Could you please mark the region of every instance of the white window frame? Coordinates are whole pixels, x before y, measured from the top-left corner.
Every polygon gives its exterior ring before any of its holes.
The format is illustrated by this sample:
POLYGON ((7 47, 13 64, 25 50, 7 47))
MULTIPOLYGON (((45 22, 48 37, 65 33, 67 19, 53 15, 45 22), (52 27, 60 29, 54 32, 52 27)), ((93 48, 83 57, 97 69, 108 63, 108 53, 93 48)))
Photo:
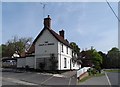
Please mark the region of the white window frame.
POLYGON ((67 68, 67 58, 64 58, 64 68, 67 68))

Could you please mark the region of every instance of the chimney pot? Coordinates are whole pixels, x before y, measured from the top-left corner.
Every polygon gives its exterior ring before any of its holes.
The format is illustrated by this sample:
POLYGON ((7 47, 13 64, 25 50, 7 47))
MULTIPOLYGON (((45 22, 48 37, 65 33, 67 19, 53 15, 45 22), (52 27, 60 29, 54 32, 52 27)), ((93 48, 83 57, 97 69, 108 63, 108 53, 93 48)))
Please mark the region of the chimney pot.
POLYGON ((51 19, 49 14, 47 18, 44 18, 44 27, 46 27, 50 29, 51 29, 51 19))
POLYGON ((64 40, 64 30, 60 30, 62 31, 59 31, 60 36, 62 36, 64 40))

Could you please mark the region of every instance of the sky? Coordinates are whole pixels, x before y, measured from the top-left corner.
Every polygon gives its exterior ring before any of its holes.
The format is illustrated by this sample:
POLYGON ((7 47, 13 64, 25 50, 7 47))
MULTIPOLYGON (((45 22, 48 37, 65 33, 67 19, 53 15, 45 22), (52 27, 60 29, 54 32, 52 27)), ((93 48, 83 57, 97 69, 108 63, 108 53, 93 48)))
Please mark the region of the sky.
MULTIPOLYGON (((5 43, 9 40, 13 38, 13 36, 24 37, 33 37, 33 41, 43 28, 43 19, 48 16, 49 14, 52 20, 52 29, 57 32, 58 32, 63 29, 65 30, 65 38, 67 38, 69 42, 74 42, 79 46, 81 50, 84 49, 89 49, 92 45, 97 51, 101 51, 106 52, 112 48, 113 47, 118 47, 118 21, 115 16, 112 12, 110 8, 108 6, 106 2, 45 2, 42 4, 39 2, 2 2, 2 42, 0 43, 5 43), (46 4, 45 9, 45 15, 43 9, 43 4, 46 4)), ((117 15, 118 13, 118 3, 116 2, 110 2, 110 4, 116 13, 117 15)))

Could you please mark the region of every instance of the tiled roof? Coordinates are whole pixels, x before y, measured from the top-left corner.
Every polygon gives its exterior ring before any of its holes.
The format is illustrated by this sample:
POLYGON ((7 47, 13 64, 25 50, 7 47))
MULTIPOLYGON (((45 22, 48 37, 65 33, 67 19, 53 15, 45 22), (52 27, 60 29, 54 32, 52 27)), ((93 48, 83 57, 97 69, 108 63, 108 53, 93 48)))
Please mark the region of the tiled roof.
POLYGON ((38 35, 35 40, 34 40, 32 45, 27 53, 34 53, 35 51, 35 44, 38 39, 42 34, 44 31, 44 30, 48 29, 49 31, 58 41, 71 48, 71 47, 67 39, 65 39, 61 36, 51 29, 47 28, 44 28, 38 35))
POLYGON ((49 30, 56 39, 65 45, 71 48, 71 47, 67 39, 65 39, 54 31, 53 30, 49 30))
POLYGON ((26 54, 36 53, 35 52, 35 45, 33 43, 29 49, 26 54))

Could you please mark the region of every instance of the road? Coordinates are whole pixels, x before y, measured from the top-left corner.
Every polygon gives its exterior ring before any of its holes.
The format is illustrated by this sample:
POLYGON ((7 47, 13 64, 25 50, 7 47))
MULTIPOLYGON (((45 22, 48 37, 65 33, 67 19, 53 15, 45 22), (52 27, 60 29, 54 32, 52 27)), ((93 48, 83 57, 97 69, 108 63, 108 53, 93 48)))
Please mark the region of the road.
POLYGON ((120 85, 119 79, 120 77, 120 73, 115 72, 117 73, 113 72, 115 73, 111 72, 107 72, 107 75, 110 82, 110 85, 118 85, 119 84, 120 85))
POLYGON ((17 72, 5 71, 7 72, 3 72, 2 84, 5 86, 6 85, 11 85, 16 87, 20 87, 17 85, 30 85, 27 87, 30 87, 31 84, 31 87, 45 87, 43 86, 48 87, 50 86, 51 87, 54 85, 54 86, 58 85, 62 85, 62 87, 69 85, 77 85, 75 84, 80 85, 98 85, 111 87, 111 85, 118 85, 118 84, 120 85, 118 78, 120 75, 120 73, 106 72, 106 75, 99 77, 95 77, 91 78, 84 82, 80 83, 77 84, 77 80, 76 75, 74 75, 68 76, 68 75, 68 73, 65 73, 64 76, 56 74, 52 75, 54 74, 45 73, 29 72, 17 72), (66 76, 67 76, 67 77, 64 77, 66 76))
POLYGON ((70 77, 66 77, 61 75, 56 74, 52 75, 54 74, 43 73, 31 72, 25 72, 19 73, 21 72, 17 73, 19 72, 14 72, 6 71, 8 72, 3 72, 2 75, 3 76, 2 81, 3 81, 2 84, 5 85, 32 85, 41 87, 39 86, 43 85, 41 86, 54 85, 76 85, 77 81, 76 75, 74 75, 70 77))
POLYGON ((120 73, 117 73, 113 72, 115 73, 111 72, 105 72, 107 73, 103 76, 99 77, 94 77, 89 79, 84 82, 81 82, 77 84, 80 85, 98 85, 105 86, 105 85, 109 87, 115 87, 113 86, 117 87, 120 87, 119 78, 120 77, 120 73), (118 86, 118 85, 119 85, 119 86, 118 86))

